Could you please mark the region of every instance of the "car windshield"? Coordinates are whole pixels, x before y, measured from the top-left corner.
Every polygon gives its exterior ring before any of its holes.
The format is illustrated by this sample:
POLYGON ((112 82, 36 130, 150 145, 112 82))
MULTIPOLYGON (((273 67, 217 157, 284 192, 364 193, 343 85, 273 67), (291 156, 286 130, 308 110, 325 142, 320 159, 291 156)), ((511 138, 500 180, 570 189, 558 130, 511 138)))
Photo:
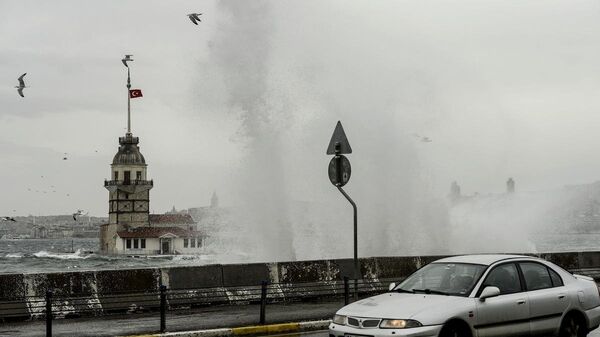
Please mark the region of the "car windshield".
POLYGON ((394 291, 445 295, 464 296, 468 296, 474 285, 484 271, 486 267, 482 265, 459 263, 432 263, 415 272, 395 288, 394 291))

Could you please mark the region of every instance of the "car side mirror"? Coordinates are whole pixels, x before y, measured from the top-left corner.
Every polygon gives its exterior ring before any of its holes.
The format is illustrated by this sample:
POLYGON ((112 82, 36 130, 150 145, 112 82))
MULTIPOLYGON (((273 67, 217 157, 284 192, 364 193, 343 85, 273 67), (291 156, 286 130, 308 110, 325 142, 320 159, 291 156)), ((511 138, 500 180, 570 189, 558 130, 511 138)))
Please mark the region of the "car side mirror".
POLYGON ((480 302, 484 302, 486 298, 494 297, 500 295, 500 290, 498 287, 492 286, 488 286, 484 288, 479 298, 480 302))
POLYGON ((396 287, 396 283, 394 282, 393 282, 389 284, 388 290, 391 291, 396 287))

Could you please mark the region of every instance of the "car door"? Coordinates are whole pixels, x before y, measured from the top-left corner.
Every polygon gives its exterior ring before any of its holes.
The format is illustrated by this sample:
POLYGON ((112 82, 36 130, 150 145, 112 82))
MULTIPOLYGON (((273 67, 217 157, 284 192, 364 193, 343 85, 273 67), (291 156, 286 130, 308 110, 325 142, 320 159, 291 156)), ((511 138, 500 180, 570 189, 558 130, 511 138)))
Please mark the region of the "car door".
POLYGON ((533 336, 547 336, 557 332, 561 322, 562 315, 569 305, 569 299, 565 288, 559 275, 544 264, 530 261, 526 262, 520 262, 519 266, 522 273, 529 299, 530 313, 530 328, 533 336))
POLYGON ((529 315, 529 301, 521 281, 516 263, 505 263, 493 267, 487 275, 478 292, 478 296, 484 288, 488 286, 494 286, 500 288, 500 295, 488 298, 483 301, 477 300, 477 306, 476 323, 475 328, 479 337, 506 337, 529 336, 530 332, 529 315))

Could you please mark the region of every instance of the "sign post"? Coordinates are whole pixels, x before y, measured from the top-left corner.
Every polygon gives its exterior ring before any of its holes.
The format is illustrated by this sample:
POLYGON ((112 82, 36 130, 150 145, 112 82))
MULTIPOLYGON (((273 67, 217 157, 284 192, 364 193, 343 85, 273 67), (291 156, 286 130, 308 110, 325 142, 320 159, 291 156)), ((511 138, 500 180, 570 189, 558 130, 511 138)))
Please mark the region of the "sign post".
POLYGON ((354 288, 353 295, 354 301, 358 300, 358 292, 359 264, 358 259, 357 216, 357 207, 355 203, 345 191, 342 187, 348 183, 351 175, 351 166, 349 160, 342 154, 348 154, 353 153, 340 121, 338 121, 330 142, 326 153, 334 155, 329 164, 328 170, 329 178, 332 184, 337 187, 344 197, 349 201, 353 208, 354 218, 354 288))

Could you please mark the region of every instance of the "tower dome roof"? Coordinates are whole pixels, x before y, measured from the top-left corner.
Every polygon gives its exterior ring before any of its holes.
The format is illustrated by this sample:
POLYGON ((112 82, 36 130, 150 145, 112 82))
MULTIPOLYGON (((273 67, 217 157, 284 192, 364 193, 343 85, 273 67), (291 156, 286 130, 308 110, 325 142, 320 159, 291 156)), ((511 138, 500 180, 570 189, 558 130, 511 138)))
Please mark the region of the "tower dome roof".
POLYGON ((127 133, 125 137, 119 137, 119 149, 115 156, 114 156, 112 164, 115 165, 146 165, 144 156, 140 153, 138 145, 139 141, 139 137, 133 137, 131 133, 127 133))

